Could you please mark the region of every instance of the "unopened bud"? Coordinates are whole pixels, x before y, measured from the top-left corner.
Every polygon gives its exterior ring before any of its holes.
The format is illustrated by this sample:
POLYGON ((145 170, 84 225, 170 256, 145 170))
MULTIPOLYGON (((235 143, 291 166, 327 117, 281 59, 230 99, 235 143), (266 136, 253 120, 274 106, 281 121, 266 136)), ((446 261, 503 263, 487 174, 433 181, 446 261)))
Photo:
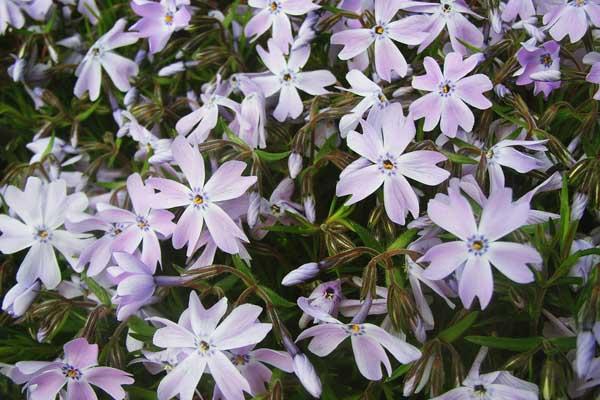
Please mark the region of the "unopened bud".
POLYGON ((312 223, 314 223, 316 219, 315 202, 314 196, 313 195, 309 195, 305 197, 304 198, 303 203, 305 215, 308 221, 312 223))
POLYGON ((311 262, 311 263, 304 264, 298 268, 291 271, 283 278, 282 283, 285 286, 291 286, 303 283, 316 277, 320 270, 320 263, 311 262))
POLYGON ((288 168, 291 179, 295 179, 301 171, 303 166, 302 157, 299 153, 295 152, 292 152, 289 157, 288 160, 288 168))
POLYGON ((512 93, 505 85, 501 84, 498 84, 494 86, 494 91, 497 96, 501 98, 503 98, 511 94, 512 93))
POLYGON ((293 358, 293 362, 294 372, 304 387, 313 397, 318 398, 320 397, 322 390, 322 384, 312 364, 306 355, 302 353, 298 353, 293 358))
POLYGON ((586 208, 588 203, 588 195, 578 192, 574 196, 571 208, 571 220, 575 221, 581 219, 586 208))

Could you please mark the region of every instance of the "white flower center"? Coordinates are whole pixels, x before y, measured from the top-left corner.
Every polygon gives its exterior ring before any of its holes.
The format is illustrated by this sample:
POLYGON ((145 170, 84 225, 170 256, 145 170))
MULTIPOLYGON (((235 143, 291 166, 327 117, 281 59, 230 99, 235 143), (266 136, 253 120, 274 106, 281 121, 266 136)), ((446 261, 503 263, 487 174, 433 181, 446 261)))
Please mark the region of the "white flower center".
POLYGON ((49 229, 44 226, 42 226, 37 228, 35 233, 34 236, 35 240, 36 240, 42 243, 46 243, 50 241, 52 238, 52 233, 49 229))
POLYGON ((397 172, 397 162, 396 157, 388 153, 387 153, 379 157, 377 164, 378 166, 378 170, 383 174, 389 176, 394 176, 397 172))
POLYGON ((482 235, 474 235, 469 237, 467 241, 467 247, 468 253, 477 256, 481 256, 488 252, 489 246, 489 240, 482 235))
POLYGON ((450 97, 453 93, 455 90, 455 84, 448 80, 443 81, 445 82, 440 83, 439 88, 439 95, 443 97, 450 97))
POLYGON ((203 209, 207 207, 208 199, 208 198, 207 194, 202 191, 202 190, 198 188, 194 188, 190 194, 189 198, 192 206, 195 208, 199 209, 203 209))

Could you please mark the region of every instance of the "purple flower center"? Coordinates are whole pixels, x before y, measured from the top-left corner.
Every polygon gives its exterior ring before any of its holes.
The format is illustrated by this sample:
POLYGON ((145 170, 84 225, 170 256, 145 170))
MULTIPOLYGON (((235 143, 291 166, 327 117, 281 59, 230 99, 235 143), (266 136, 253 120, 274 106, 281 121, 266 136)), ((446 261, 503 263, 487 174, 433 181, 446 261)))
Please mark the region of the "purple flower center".
POLYGON ((540 62, 544 67, 548 68, 552 65, 553 61, 551 56, 549 53, 543 54, 545 55, 540 56, 540 62))
POLYGON ((468 253, 476 256, 480 256, 486 253, 489 248, 489 243, 488 239, 481 235, 473 235, 467 240, 468 253))
POLYGON ((231 360, 234 365, 239 366, 247 364, 249 361, 249 356, 245 354, 241 354, 239 355, 235 355, 231 360))
POLYGON ((145 231, 148 231, 150 226, 146 218, 142 216, 137 216, 136 220, 137 226, 141 229, 145 231))
POLYGON ((45 227, 39 227, 34 235, 35 239, 42 243, 47 243, 52 237, 52 235, 50 231, 45 227))
POLYGON ((335 294, 335 290, 329 287, 325 290, 325 293, 324 297, 329 300, 331 300, 334 298, 335 294))
POLYGON ((483 385, 479 384, 477 385, 475 385, 474 388, 475 393, 480 394, 485 394, 487 391, 483 385))
POLYGON ((81 378, 82 374, 80 370, 68 364, 65 364, 62 368, 62 372, 65 377, 69 379, 75 380, 79 380, 81 378))

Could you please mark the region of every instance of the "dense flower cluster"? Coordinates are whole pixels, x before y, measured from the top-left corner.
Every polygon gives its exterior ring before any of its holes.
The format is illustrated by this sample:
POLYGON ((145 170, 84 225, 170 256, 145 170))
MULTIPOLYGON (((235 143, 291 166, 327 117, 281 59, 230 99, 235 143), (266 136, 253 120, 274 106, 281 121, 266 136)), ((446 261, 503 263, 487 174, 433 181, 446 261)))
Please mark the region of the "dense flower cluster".
POLYGON ((154 399, 338 398, 536 400, 600 397, 600 197, 600 0, 272 0, 224 1, 176 0, 0 0, 1 85, 0 278, 0 398, 41 400, 154 399))

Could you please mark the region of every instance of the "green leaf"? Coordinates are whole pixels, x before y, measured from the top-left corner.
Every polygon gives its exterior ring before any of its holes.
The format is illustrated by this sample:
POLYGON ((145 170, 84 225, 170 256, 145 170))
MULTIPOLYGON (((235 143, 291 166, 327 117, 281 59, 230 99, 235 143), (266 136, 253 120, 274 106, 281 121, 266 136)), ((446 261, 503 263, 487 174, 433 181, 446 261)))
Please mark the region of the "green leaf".
POLYGON ((154 327, 148 324, 140 318, 136 316, 132 316, 126 321, 130 329, 137 334, 143 336, 147 338, 152 337, 157 329, 154 327))
POLYGON ((404 364, 395 369, 391 375, 387 378, 386 377, 385 382, 390 382, 395 380, 401 377, 407 373, 410 369, 412 366, 412 364, 404 364))
POLYGON ((267 294, 270 300, 275 306, 287 308, 295 308, 296 304, 287 300, 271 289, 265 286, 260 285, 259 287, 267 294))
POLYGON ((44 151, 41 158, 42 159, 51 153, 55 141, 55 137, 54 132, 53 132, 48 144, 44 150, 44 151))
POLYGON ((409 229, 404 232, 389 245, 387 249, 388 251, 392 250, 403 249, 407 247, 411 242, 414 237, 418 231, 415 227, 414 229, 409 229))
POLYGON ((112 305, 111 301, 111 297, 109 293, 101 286, 95 281, 85 275, 84 280, 89 289, 97 296, 101 303, 108 306, 112 305))
POLYGON ((260 157, 258 158, 260 158, 267 162, 272 162, 281 160, 289 156, 290 152, 290 151, 279 152, 277 153, 272 153, 257 149, 253 151, 260 157))
POLYGON ((478 310, 469 313, 462 319, 456 323, 452 326, 446 329, 439 333, 438 338, 442 340, 447 343, 452 343, 463 335, 473 324, 476 320, 479 314, 478 310))
POLYGON ((96 101, 89 107, 84 111, 81 113, 75 116, 76 120, 81 122, 84 121, 92 115, 100 104, 100 101, 96 101))
POLYGON ((507 350, 518 352, 524 352, 529 351, 539 346, 543 343, 544 339, 543 337, 513 338, 488 336, 466 336, 465 340, 482 346, 486 346, 492 348, 507 350))
POLYGON ((353 221, 349 220, 344 220, 345 225, 346 225, 354 232, 359 236, 364 245, 380 252, 383 251, 383 246, 375 239, 370 231, 359 224, 353 221))
POLYGON ((475 160, 467 156, 442 150, 441 152, 451 161, 454 163, 459 164, 478 164, 478 161, 475 160))

